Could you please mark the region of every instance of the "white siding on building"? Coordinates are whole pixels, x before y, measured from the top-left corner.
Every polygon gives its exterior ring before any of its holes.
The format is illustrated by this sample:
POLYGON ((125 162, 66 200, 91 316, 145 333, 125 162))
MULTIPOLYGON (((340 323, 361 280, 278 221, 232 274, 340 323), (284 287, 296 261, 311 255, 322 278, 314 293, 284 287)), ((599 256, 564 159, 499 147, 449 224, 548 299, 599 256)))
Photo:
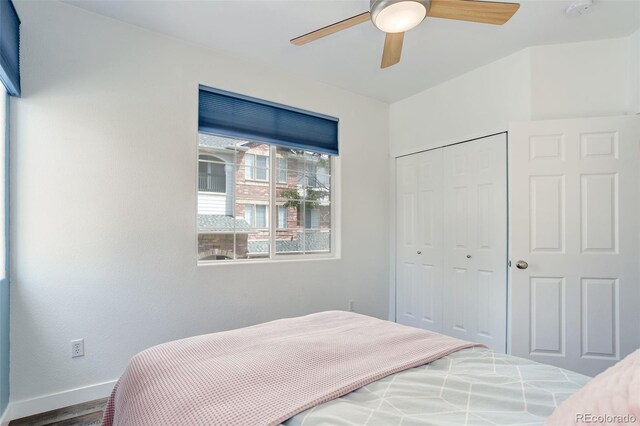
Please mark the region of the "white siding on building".
POLYGON ((226 215, 226 195, 222 194, 212 194, 200 192, 198 194, 198 214, 207 214, 226 215))

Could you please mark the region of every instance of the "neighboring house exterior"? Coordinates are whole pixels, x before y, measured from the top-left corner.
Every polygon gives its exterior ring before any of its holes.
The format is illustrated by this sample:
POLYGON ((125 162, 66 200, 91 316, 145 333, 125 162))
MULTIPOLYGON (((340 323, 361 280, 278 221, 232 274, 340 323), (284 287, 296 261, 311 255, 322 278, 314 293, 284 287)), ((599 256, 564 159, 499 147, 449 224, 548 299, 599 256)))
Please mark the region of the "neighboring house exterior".
POLYGON ((285 148, 277 148, 274 152, 268 144, 238 140, 200 133, 198 159, 198 260, 218 260, 234 258, 234 245, 236 258, 256 258, 269 256, 270 232, 272 218, 269 210, 271 179, 275 178, 277 215, 275 219, 275 236, 276 252, 280 254, 293 254, 305 252, 328 252, 330 248, 331 211, 330 204, 330 161, 327 155, 311 154, 285 148), (275 169, 272 176, 270 154, 276 152, 275 169))

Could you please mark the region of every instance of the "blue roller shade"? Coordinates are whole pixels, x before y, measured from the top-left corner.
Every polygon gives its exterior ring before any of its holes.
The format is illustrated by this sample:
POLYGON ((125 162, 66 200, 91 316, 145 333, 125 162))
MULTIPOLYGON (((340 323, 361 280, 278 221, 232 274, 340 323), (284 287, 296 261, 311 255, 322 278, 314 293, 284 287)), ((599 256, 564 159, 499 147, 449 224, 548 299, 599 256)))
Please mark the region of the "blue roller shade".
POLYGON ((293 148, 338 155, 338 119, 336 118, 294 108, 271 102, 206 87, 200 86, 199 97, 199 131, 218 135, 263 142, 293 148))
POLYGON ((10 0, 0 0, 0 79, 6 88, 8 93, 13 96, 20 96, 20 79, 19 56, 19 33, 20 21, 13 4, 10 0))

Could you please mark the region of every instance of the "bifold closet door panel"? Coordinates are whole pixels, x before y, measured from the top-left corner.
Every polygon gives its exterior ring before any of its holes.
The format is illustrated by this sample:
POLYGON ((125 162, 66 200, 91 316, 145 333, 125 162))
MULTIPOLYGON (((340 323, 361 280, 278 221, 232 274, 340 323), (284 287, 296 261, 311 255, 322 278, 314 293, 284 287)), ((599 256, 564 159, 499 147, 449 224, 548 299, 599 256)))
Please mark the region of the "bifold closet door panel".
POLYGON ((443 170, 442 166, 443 158, 442 150, 438 149, 397 159, 396 167, 397 171, 396 212, 397 223, 396 236, 397 259, 396 266, 396 318, 397 322, 439 332, 442 331, 443 245, 443 186, 442 182, 443 170))
POLYGON ((443 333, 463 339, 483 343, 496 351, 506 352, 507 260, 507 188, 506 135, 498 135, 448 147, 443 150, 444 156, 444 302, 443 333))

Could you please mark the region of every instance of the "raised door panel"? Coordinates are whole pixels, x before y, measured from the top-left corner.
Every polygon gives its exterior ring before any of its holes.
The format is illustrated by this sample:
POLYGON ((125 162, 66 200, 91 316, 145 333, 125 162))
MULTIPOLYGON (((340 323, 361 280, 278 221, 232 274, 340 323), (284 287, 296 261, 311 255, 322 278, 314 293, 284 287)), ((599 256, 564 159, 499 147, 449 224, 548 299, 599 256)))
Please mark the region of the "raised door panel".
POLYGON ((440 301, 435 299, 440 296, 437 287, 439 284, 434 276, 436 271, 435 270, 434 265, 422 264, 418 266, 419 278, 417 282, 419 286, 418 300, 420 301, 420 308, 418 309, 419 317, 419 322, 425 323, 435 328, 438 325, 439 321, 437 310, 440 304, 440 301))
POLYGON ((415 294, 416 274, 416 266, 414 263, 404 262, 400 266, 399 274, 398 299, 398 310, 397 314, 403 324, 410 325, 414 323, 416 316, 415 302, 416 300, 415 294))
POLYGON ((451 275, 451 280, 448 284, 452 286, 453 290, 453 296, 447 308, 451 310, 453 320, 451 325, 452 325, 453 330, 463 333, 468 333, 467 306, 467 295, 470 289, 468 284, 469 278, 469 274, 467 270, 463 268, 453 268, 453 272, 451 275))
POLYGON ((437 216, 441 207, 436 204, 436 194, 434 190, 421 190, 419 193, 419 214, 420 230, 419 241, 420 245, 426 248, 434 248, 437 244, 434 239, 436 231, 437 216))
POLYGON ((453 187, 453 199, 452 210, 449 212, 452 216, 451 228, 454 236, 453 244, 456 249, 467 249, 469 246, 469 222, 470 218, 469 205, 469 187, 465 186, 453 187))
POLYGON ((560 277, 532 277, 530 281, 530 321, 531 327, 530 354, 550 354, 563 355, 565 343, 565 279, 560 277))
POLYGON ((582 357, 618 359, 619 327, 618 307, 619 303, 618 288, 619 280, 614 278, 583 278, 581 284, 581 322, 582 357))
POLYGON ((401 195, 402 213, 402 226, 401 230, 402 240, 402 245, 405 247, 411 248, 415 247, 416 233, 417 229, 416 222, 416 217, 417 213, 416 208, 416 193, 405 193, 401 195))
POLYGON ((563 175, 538 175, 530 177, 530 207, 531 211, 529 228, 530 232, 531 252, 562 253, 565 249, 565 184, 563 175))
POLYGON ((505 301, 500 298, 500 287, 505 284, 497 275, 494 271, 478 270, 476 279, 477 287, 477 333, 486 338, 500 338, 499 333, 496 333, 496 328, 503 331, 506 326, 503 322, 504 318, 500 318, 500 309, 496 308, 505 301))
POLYGON ((493 219, 497 213, 495 203, 494 184, 490 183, 480 184, 477 187, 478 195, 477 226, 476 230, 477 234, 477 244, 478 248, 488 250, 492 249, 494 245, 492 241, 495 237, 496 239, 500 236, 494 234, 493 219))
POLYGON ((600 159, 607 158, 618 159, 618 132, 598 132, 596 133, 582 133, 580 136, 580 155, 582 159, 600 159))
POLYGON ((618 234, 619 230, 618 213, 618 178, 617 173, 600 173, 596 174, 582 174, 581 179, 581 251, 588 253, 618 253, 618 234))

